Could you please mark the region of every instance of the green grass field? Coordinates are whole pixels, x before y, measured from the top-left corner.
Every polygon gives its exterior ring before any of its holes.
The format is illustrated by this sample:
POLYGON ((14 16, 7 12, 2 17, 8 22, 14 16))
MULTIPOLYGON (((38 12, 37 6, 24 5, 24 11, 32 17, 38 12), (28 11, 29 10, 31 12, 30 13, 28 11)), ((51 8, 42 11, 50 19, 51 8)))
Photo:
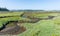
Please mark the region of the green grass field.
MULTIPOLYGON (((37 13, 33 12, 35 13, 30 14, 32 13, 28 14, 30 13, 25 13, 24 16, 27 16, 40 18, 45 18, 49 16, 56 16, 52 19, 44 20, 41 20, 35 23, 19 23, 20 25, 18 26, 24 26, 26 29, 27 30, 17 35, 18 36, 60 36, 60 13, 37 13)), ((21 20, 29 20, 31 19, 24 17, 19 16, 25 12, 12 12, 10 13, 0 13, 0 17, 3 16, 15 16, 13 17, 0 18, 0 26, 1 28, 2 24, 7 22, 8 21, 15 20, 13 21, 18 20, 18 21, 21 20)))

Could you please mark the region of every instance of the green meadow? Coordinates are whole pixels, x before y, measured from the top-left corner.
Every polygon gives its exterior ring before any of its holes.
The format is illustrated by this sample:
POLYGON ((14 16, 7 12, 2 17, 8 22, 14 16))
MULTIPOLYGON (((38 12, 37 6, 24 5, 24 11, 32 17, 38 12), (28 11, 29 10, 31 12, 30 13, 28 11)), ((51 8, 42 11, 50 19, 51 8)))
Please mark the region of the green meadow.
MULTIPOLYGON (((0 17, 2 17, 4 18, 0 18, 0 26, 1 28, 3 24, 9 21, 16 21, 17 20, 19 22, 22 20, 23 20, 27 21, 25 20, 29 21, 34 19, 35 18, 39 18, 43 20, 39 20, 38 22, 34 23, 25 23, 21 22, 23 23, 19 23, 18 22, 19 26, 22 26, 26 28, 27 29, 23 32, 16 35, 19 36, 60 36, 60 13, 56 12, 58 13, 54 12, 47 12, 49 13, 45 12, 47 13, 37 12, 38 13, 34 12, 5 12, 7 13, 3 12, 0 12, 0 17), (48 15, 49 16, 55 16, 53 18, 49 19, 48 15), (33 18, 33 19, 28 18, 28 16, 33 18), (23 15, 23 16, 20 15, 24 14, 23 15), (48 19, 45 19, 46 17, 48 19), (42 19, 43 17, 44 19, 42 19), (6 17, 4 17, 4 16, 5 16, 6 17), (9 16, 9 17, 8 18, 8 16, 9 16)), ((4 29, 3 28, 3 30, 4 30, 4 29)))

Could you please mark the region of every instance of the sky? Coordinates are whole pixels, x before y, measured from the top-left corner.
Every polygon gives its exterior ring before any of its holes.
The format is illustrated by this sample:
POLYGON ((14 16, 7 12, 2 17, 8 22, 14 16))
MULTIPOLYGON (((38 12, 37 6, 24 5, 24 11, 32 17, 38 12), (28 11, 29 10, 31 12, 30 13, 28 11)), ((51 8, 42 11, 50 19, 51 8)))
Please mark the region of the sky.
POLYGON ((7 8, 11 10, 15 9, 13 10, 17 9, 16 10, 20 9, 25 10, 23 9, 27 9, 40 10, 60 10, 60 0, 0 0, 0 7, 7 8))

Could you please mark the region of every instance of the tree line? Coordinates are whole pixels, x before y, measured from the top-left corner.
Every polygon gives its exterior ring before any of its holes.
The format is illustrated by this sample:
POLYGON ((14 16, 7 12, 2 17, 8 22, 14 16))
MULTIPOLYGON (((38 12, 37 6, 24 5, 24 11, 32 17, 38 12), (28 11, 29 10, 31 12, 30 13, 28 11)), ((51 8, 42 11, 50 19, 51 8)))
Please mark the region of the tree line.
POLYGON ((10 11, 6 8, 0 8, 0 11, 10 11))

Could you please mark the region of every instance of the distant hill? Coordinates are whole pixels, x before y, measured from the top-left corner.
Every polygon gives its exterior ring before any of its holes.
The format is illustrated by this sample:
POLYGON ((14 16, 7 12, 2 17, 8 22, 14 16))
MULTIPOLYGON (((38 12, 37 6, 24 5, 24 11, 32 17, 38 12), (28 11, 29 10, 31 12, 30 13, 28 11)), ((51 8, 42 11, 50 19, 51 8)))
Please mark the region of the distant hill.
POLYGON ((42 12, 46 10, 10 10, 12 11, 23 12, 42 12))

